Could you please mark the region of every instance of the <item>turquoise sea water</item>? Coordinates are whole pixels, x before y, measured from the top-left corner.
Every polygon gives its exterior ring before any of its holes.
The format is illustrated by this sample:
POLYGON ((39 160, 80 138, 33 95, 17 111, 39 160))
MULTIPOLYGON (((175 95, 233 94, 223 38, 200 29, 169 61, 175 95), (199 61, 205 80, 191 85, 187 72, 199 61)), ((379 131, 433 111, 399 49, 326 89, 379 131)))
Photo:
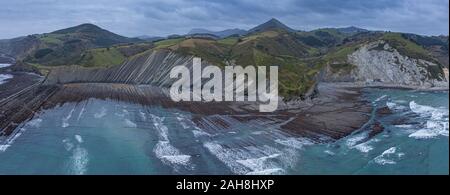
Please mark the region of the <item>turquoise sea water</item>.
POLYGON ((385 126, 385 131, 368 140, 368 131, 359 131, 334 143, 322 144, 314 144, 305 139, 293 137, 268 124, 262 124, 259 120, 242 123, 226 116, 211 116, 211 120, 217 117, 234 125, 225 129, 203 129, 196 126, 191 120, 194 115, 174 109, 165 109, 158 107, 145 107, 133 104, 92 99, 78 104, 66 104, 40 113, 17 129, 14 135, 6 139, 0 140, 0 174, 445 174, 449 174, 448 103, 448 92, 423 92, 381 89, 367 89, 365 95, 375 106, 389 106, 395 114, 385 117, 373 117, 385 126))

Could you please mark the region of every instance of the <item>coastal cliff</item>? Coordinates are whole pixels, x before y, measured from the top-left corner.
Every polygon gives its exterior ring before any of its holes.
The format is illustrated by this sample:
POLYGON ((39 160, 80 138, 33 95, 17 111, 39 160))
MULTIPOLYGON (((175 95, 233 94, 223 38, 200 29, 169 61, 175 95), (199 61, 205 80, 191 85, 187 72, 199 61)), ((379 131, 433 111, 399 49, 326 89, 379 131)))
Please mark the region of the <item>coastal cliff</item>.
POLYGON ((326 74, 323 81, 332 82, 350 82, 364 86, 378 85, 411 87, 412 88, 428 88, 433 87, 448 88, 448 82, 445 73, 446 68, 433 59, 417 59, 400 53, 397 49, 393 47, 386 41, 381 40, 364 44, 348 55, 344 62, 333 62, 325 68, 326 74), (337 71, 333 71, 333 66, 348 66, 337 71))

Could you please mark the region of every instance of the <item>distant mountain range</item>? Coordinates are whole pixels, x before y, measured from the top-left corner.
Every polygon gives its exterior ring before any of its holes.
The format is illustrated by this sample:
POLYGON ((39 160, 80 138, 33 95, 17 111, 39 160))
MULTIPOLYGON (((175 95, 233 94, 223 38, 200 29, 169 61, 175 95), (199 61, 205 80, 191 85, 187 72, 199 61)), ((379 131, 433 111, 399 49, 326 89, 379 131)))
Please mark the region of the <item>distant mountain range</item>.
POLYGON ((240 29, 234 28, 236 29, 229 29, 221 31, 211 31, 204 29, 199 28, 195 28, 188 32, 188 35, 199 34, 211 34, 221 38, 230 37, 228 36, 236 35, 241 36, 246 34, 247 32, 247 31, 240 29))

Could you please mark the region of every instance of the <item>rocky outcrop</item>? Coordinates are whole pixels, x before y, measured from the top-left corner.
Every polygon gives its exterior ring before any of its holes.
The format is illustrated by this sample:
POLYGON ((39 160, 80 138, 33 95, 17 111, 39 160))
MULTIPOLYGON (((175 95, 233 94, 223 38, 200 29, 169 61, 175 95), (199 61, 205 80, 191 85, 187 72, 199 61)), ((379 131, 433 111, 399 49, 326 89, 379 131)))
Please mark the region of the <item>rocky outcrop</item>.
POLYGON ((362 45, 354 52, 347 56, 347 68, 339 71, 331 71, 328 65, 326 72, 327 72, 325 80, 329 81, 350 82, 355 82, 371 84, 375 83, 406 86, 430 87, 439 86, 448 86, 443 69, 440 64, 422 59, 415 59, 401 54, 393 47, 381 40, 362 45))

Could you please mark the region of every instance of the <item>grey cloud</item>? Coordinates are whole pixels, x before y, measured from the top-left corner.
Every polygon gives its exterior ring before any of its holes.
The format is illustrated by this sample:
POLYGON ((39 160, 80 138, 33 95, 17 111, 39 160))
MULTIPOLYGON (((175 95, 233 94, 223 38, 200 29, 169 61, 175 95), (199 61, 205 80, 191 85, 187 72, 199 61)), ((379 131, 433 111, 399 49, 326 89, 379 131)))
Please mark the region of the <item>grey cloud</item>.
POLYGON ((220 30, 228 28, 243 28, 248 29, 271 18, 277 18, 293 28, 303 30, 309 30, 321 27, 357 26, 377 30, 386 30, 417 33, 429 35, 448 34, 448 24, 449 0, 374 0, 368 1, 362 0, 245 0, 137 0, 108 1, 104 0, 80 0, 76 1, 68 0, 41 0, 33 1, 29 0, 15 1, 0 0, 0 38, 9 38, 29 34, 47 32, 87 22, 94 23, 111 31, 128 36, 182 34, 193 28, 207 28, 213 30, 220 30))

